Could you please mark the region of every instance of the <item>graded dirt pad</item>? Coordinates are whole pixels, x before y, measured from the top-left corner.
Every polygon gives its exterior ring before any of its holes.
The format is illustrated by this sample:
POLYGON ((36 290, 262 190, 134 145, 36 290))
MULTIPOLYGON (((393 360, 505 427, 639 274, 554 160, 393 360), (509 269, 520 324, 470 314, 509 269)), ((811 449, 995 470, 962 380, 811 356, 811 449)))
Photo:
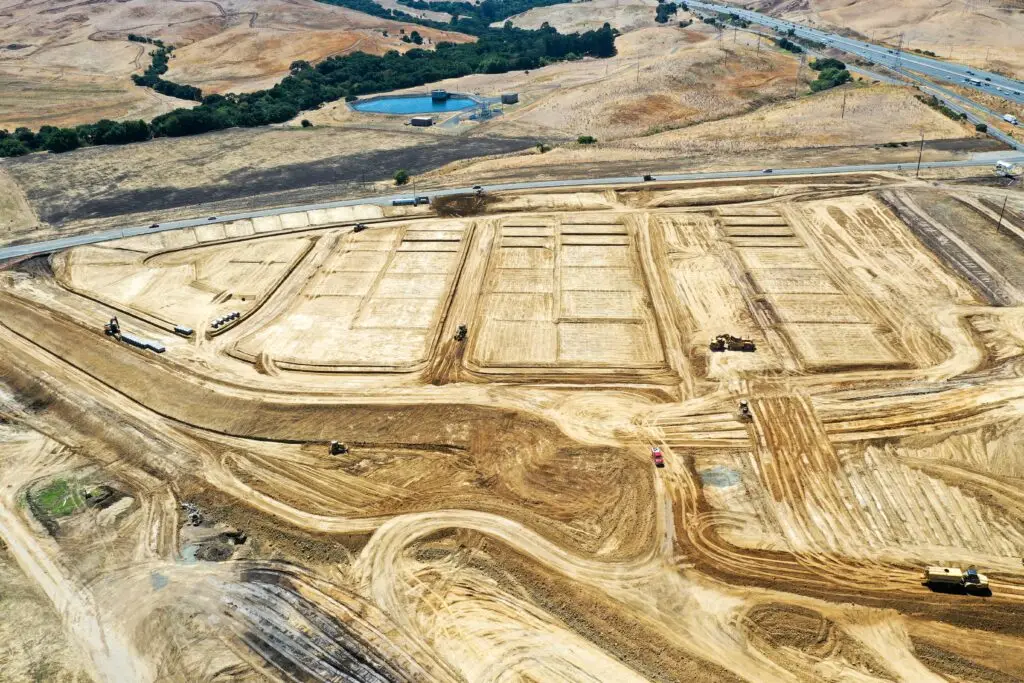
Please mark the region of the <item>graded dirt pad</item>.
MULTIPOLYGON (((592 187, 586 192, 486 192, 469 217, 369 206, 306 212, 150 234, 34 258, 0 274, 0 555, 0 583, 8 555, 54 609, 46 642, 69 642, 63 668, 134 680, 623 681, 1016 680, 1024 647, 1024 499, 1019 490, 1024 419, 1024 309, 1012 298, 993 306, 982 286, 1016 263, 1006 243, 983 228, 1002 189, 924 184, 891 174, 592 187), (990 578, 990 593, 930 589, 920 582, 927 565, 976 567, 990 578), (754 351, 712 351, 708 343, 723 333, 752 340, 754 351), (153 343, 141 349, 102 330, 115 314, 124 333, 153 343), (653 446, 662 449, 664 468, 650 462, 653 446)), ((19 616, 17 632, 3 632, 23 667, 39 661, 41 625, 19 616)))

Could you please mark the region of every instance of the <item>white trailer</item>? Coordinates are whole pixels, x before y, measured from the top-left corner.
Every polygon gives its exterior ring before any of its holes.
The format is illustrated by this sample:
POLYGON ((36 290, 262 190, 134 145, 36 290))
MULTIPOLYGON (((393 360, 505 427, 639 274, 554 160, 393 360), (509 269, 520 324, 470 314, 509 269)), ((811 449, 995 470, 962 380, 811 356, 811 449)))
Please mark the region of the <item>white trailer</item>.
POLYGON ((1019 125, 1019 121, 1014 115, 1010 114, 1006 114, 1003 116, 1003 120, 1015 126, 1019 125))

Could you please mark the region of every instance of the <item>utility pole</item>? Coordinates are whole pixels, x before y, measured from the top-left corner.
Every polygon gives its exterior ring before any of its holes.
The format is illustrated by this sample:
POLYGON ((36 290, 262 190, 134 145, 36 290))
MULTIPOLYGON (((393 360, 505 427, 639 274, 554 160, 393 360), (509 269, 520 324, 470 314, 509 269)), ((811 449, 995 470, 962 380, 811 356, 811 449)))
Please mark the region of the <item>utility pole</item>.
POLYGON ((734 26, 734 45, 737 41, 737 39, 738 27, 734 26))
POLYGON ((637 60, 636 83, 639 84, 640 70, 640 54, 639 49, 637 55, 637 60))
POLYGON ((761 35, 759 31, 757 34, 757 49, 756 51, 759 55, 761 40, 761 35))
POLYGON ((1001 223, 1003 219, 1005 208, 1007 201, 1008 197, 1004 197, 1004 201, 1000 212, 999 219, 997 224, 996 233, 999 234, 1001 229, 1001 223))
POLYGON ((896 52, 894 67, 898 73, 900 68, 900 63, 903 45, 904 35, 903 33, 899 33, 899 42, 897 47, 896 52))
POLYGON ((920 171, 923 153, 924 139, 924 132, 922 132, 919 152, 919 157, 917 163, 917 168, 915 176, 919 178, 920 171))
POLYGON ((794 87, 795 93, 799 87, 800 76, 802 72, 802 68, 804 64, 805 58, 805 53, 801 53, 801 55, 796 76, 794 87))
POLYGON ((841 119, 842 121, 845 117, 845 111, 846 105, 847 93, 844 92, 842 106, 841 119))

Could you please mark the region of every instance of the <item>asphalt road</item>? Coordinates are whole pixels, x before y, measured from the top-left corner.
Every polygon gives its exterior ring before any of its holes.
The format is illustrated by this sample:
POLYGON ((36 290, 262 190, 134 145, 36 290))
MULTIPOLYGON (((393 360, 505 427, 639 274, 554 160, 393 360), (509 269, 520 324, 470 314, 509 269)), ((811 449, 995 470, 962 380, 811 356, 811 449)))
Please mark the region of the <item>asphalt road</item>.
POLYGON ((737 7, 703 2, 688 2, 691 7, 709 12, 734 13, 752 22, 775 29, 794 29, 796 36, 816 41, 858 56, 884 66, 898 70, 912 70, 935 80, 959 84, 992 95, 996 95, 1019 105, 1024 103, 1024 82, 994 73, 948 61, 929 58, 911 52, 901 51, 846 37, 737 7), (977 79, 981 85, 968 82, 967 78, 977 79))
MULTIPOLYGON (((0 248, 0 260, 50 253, 75 246, 97 243, 150 233, 294 212, 367 204, 390 205, 395 199, 409 199, 413 195, 404 193, 382 196, 277 208, 203 218, 174 221, 162 223, 156 228, 137 226, 0 248)), ((636 176, 523 182, 487 185, 484 190, 493 191, 553 188, 570 188, 600 185, 642 183, 643 179, 636 176)), ((771 176, 812 175, 882 171, 896 171, 903 165, 907 171, 913 168, 912 164, 875 164, 825 167, 773 169, 771 176)), ((765 177, 764 169, 743 171, 702 172, 658 175, 654 181, 676 181, 765 177)), ((962 161, 926 162, 921 164, 922 168, 971 167, 995 166, 992 160, 966 160, 962 161)), ((473 188, 462 187, 419 192, 419 196, 439 197, 473 192, 473 188)), ((1004 159, 1018 163, 1024 163, 1024 155, 1009 153, 1004 159)))

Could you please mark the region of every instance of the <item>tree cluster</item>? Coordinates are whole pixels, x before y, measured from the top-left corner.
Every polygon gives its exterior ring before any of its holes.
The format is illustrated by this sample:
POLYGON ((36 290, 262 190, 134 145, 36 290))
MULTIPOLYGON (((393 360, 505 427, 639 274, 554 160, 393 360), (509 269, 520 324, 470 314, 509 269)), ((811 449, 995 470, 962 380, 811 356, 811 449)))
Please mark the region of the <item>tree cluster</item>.
POLYGON ((781 49, 789 51, 795 54, 799 54, 803 52, 803 48, 785 37, 783 37, 776 40, 776 43, 781 49))
POLYGON ((718 13, 718 21, 723 24, 731 24, 740 28, 746 28, 750 26, 750 21, 733 12, 728 13, 718 13))
POLYGON ((818 78, 810 83, 811 92, 817 92, 829 89, 843 84, 851 80, 851 75, 848 70, 844 69, 827 68, 819 72, 818 78))
POLYGON ((392 50, 379 57, 360 52, 328 58, 314 66, 306 62, 293 63, 289 75, 271 89, 240 94, 212 95, 204 98, 201 105, 192 109, 178 109, 155 118, 151 125, 154 136, 183 136, 238 126, 251 127, 287 121, 303 110, 314 109, 326 102, 380 92, 415 87, 436 81, 478 73, 500 73, 537 68, 549 63, 584 56, 609 57, 615 54, 613 30, 606 24, 600 29, 579 34, 560 34, 549 26, 533 31, 517 29, 507 25, 502 29, 489 31, 473 43, 456 44, 440 41, 432 51, 415 48, 403 54, 392 50))
POLYGON ((833 58, 813 59, 809 64, 810 68, 819 72, 817 79, 812 81, 810 85, 812 92, 817 92, 829 89, 845 83, 851 81, 851 75, 842 61, 833 58))
MULTIPOLYGON (((453 20, 457 30, 476 34, 477 42, 457 44, 445 41, 437 43, 433 51, 414 48, 403 54, 393 50, 379 56, 358 52, 328 58, 314 65, 302 59, 291 63, 288 76, 271 88, 247 93, 203 96, 198 89, 161 80, 173 47, 160 44, 153 54, 153 65, 135 82, 178 97, 185 95, 202 103, 192 108, 178 108, 150 121, 115 122, 106 120, 72 129, 42 128, 36 135, 26 128, 0 135, 0 156, 14 156, 38 150, 65 151, 82 145, 123 144, 158 137, 188 136, 233 127, 252 127, 287 121, 299 113, 342 98, 349 102, 362 95, 420 86, 431 82, 478 73, 503 73, 514 70, 531 70, 554 62, 584 57, 609 58, 616 53, 614 42, 618 32, 605 23, 601 29, 581 33, 561 34, 545 23, 539 30, 520 30, 507 21, 502 29, 491 28, 489 18, 512 15, 536 6, 557 4, 557 0, 484 0, 479 4, 437 2, 429 7, 443 12, 441 4, 459 5, 459 11, 466 14, 453 20)), ((329 0, 329 4, 344 6, 377 16, 398 17, 424 26, 453 27, 382 8, 371 0, 329 0)), ((137 41, 157 45, 157 41, 139 36, 137 41)), ((422 37, 415 31, 409 35, 411 43, 422 37)))
POLYGON ((679 8, 677 4, 673 2, 664 2, 660 0, 660 1, 656 8, 656 14, 655 21, 658 23, 664 24, 668 22, 670 17, 676 14, 679 8))
MULTIPOLYGON (((193 86, 180 84, 160 78, 168 69, 169 58, 174 49, 174 46, 165 46, 161 41, 149 39, 143 39, 138 42, 149 42, 158 45, 158 49, 150 52, 151 64, 142 75, 133 75, 132 79, 135 84, 144 87, 148 87, 162 94, 180 99, 198 101, 202 100, 202 93, 200 89, 193 86)), ((129 34, 130 39, 133 34, 129 34)))
POLYGON ((946 105, 944 102, 933 95, 928 97, 917 95, 916 98, 926 105, 935 109, 949 118, 955 121, 961 122, 967 120, 966 113, 957 112, 946 105))
POLYGON ((150 126, 145 121, 139 120, 117 122, 105 119, 96 123, 80 125, 74 128, 61 128, 50 126, 44 126, 36 133, 25 127, 17 128, 12 134, 5 130, 0 130, 0 157, 13 157, 44 150, 59 153, 71 151, 85 145, 117 145, 143 141, 152 138, 150 126))

